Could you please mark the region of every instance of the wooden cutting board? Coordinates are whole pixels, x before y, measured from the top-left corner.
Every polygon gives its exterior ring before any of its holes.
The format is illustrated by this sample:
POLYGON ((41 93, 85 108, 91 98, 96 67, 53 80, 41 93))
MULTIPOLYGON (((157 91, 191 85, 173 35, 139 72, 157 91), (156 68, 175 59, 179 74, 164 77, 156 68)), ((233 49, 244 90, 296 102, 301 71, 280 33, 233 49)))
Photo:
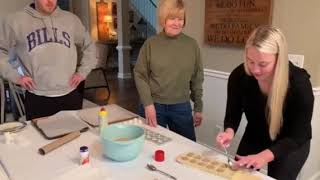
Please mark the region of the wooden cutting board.
MULTIPOLYGON (((128 120, 139 117, 138 115, 131 112, 115 104, 111 104, 106 106, 101 106, 105 108, 108 113, 107 119, 109 124, 115 123, 128 120)), ((94 127, 98 127, 99 125, 98 116, 99 110, 100 112, 101 107, 93 107, 95 108, 91 108, 83 109, 79 110, 77 114, 81 119, 89 124, 94 127)))

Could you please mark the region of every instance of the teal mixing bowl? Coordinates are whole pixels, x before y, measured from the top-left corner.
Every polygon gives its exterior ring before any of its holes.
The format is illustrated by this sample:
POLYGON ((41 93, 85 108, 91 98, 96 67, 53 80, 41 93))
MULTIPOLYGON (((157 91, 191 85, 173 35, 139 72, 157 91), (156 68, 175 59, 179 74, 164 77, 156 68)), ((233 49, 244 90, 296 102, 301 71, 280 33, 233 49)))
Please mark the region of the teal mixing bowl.
POLYGON ((114 124, 104 127, 101 131, 101 135, 100 133, 101 138, 103 153, 106 157, 115 161, 119 161, 121 162, 125 161, 129 161, 137 157, 143 148, 144 140, 144 128, 135 125, 123 124, 114 124))

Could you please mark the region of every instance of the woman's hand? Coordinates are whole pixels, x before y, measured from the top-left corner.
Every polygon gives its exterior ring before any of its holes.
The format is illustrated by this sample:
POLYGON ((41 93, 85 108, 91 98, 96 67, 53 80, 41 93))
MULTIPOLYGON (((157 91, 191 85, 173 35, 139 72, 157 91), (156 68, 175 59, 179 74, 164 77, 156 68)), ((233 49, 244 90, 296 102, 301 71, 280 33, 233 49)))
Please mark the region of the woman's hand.
POLYGON ((274 155, 273 154, 270 150, 267 149, 263 151, 257 154, 256 154, 245 156, 236 155, 236 157, 237 161, 235 162, 237 166, 242 167, 255 169, 254 170, 260 169, 266 165, 274 159, 274 155))
POLYGON ((194 126, 197 127, 201 125, 202 119, 202 113, 200 112, 195 112, 193 118, 194 126))
POLYGON ((34 82, 32 78, 28 76, 22 76, 17 80, 17 84, 18 84, 22 87, 27 90, 31 90, 31 91, 36 89, 35 83, 34 82))
POLYGON ((151 126, 154 127, 158 126, 157 125, 156 112, 154 104, 150 104, 152 105, 145 106, 145 113, 146 123, 151 126))
POLYGON ((225 148, 229 147, 234 136, 234 131, 232 130, 234 129, 228 128, 223 132, 218 133, 217 138, 216 136, 216 141, 221 147, 225 147, 225 148))

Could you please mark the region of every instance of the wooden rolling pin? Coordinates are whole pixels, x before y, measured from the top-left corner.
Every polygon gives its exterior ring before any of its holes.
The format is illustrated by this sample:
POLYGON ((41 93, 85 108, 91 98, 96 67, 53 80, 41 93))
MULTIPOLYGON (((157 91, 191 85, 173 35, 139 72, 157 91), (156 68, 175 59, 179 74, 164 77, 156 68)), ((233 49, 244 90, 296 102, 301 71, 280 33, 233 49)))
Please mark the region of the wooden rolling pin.
POLYGON ((54 150, 67 143, 80 136, 80 131, 75 131, 73 132, 68 134, 48 144, 40 148, 39 149, 39 153, 42 155, 44 155, 54 150))

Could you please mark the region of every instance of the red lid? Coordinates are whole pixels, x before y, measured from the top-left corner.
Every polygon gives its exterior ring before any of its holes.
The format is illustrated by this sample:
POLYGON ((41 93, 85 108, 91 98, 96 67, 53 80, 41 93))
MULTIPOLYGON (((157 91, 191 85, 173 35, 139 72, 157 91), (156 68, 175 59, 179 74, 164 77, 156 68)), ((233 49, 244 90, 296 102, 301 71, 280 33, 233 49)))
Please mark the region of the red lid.
POLYGON ((155 153, 154 157, 155 161, 161 162, 165 160, 165 152, 162 150, 156 150, 155 153))
POLYGON ((103 107, 101 107, 100 111, 105 111, 105 108, 103 107))

